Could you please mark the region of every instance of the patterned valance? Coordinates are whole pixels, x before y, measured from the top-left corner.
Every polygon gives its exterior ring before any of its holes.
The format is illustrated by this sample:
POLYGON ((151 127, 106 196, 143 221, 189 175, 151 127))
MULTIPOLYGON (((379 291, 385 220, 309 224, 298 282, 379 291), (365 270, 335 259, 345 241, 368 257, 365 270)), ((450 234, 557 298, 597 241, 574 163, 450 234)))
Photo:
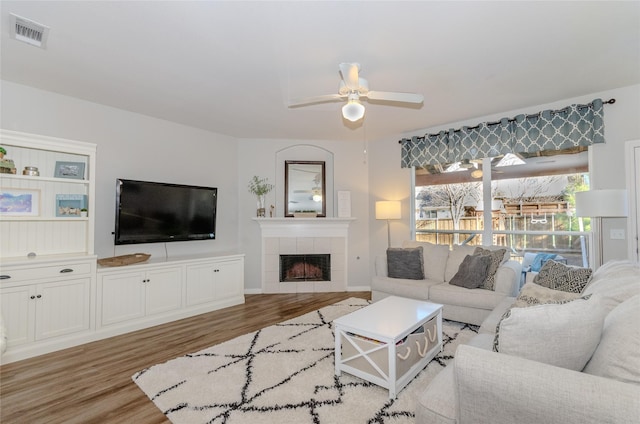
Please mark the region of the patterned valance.
POLYGON ((467 159, 471 160, 497 156, 508 153, 530 153, 548 150, 560 150, 578 146, 586 146, 596 143, 604 143, 603 101, 596 98, 593 102, 583 105, 571 105, 561 110, 547 110, 531 115, 520 114, 513 118, 504 118, 497 122, 483 123, 473 127, 463 127, 456 130, 452 129, 435 134, 427 134, 422 137, 415 136, 410 139, 401 139, 402 147, 401 164, 403 168, 414 166, 420 168, 430 165, 452 163, 467 159))

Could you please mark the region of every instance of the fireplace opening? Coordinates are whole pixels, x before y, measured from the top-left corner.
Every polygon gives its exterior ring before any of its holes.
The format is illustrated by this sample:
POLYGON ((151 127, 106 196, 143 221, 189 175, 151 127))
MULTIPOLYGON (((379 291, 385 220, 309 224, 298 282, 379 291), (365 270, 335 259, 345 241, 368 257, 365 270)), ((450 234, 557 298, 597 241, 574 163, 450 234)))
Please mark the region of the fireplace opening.
POLYGON ((331 281, 330 258, 330 254, 294 254, 292 255, 280 255, 280 282, 318 281, 331 281))

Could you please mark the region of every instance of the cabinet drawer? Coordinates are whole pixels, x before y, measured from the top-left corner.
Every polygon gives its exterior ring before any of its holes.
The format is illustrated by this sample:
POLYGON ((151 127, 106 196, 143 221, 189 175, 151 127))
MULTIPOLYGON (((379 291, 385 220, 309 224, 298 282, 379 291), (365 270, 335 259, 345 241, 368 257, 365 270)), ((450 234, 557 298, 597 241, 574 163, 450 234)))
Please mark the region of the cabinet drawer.
POLYGON ((53 278, 76 275, 89 274, 91 271, 91 263, 73 263, 71 264, 65 264, 50 266, 37 267, 26 269, 4 269, 0 270, 0 281, 5 283, 16 282, 45 278, 53 278))

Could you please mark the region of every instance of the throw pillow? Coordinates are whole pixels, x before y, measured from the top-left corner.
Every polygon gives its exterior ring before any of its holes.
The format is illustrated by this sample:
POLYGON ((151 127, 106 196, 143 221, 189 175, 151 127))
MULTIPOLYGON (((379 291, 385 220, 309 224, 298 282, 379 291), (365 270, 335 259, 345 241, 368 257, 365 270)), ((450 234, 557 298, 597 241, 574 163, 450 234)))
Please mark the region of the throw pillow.
POLYGON ((637 324, 640 320, 640 295, 636 295, 620 304, 611 311, 605 319, 602 336, 599 345, 583 371, 589 374, 610 378, 629 383, 640 385, 640 328, 637 324))
POLYGON ((587 299, 581 298, 562 304, 547 304, 521 308, 512 308, 500 323, 494 344, 495 351, 577 371, 581 371, 589 360, 599 343, 606 311, 599 303, 597 296, 591 296, 587 299))
POLYGON ((470 289, 478 288, 484 283, 491 263, 491 258, 487 256, 467 255, 461 264, 458 271, 448 284, 463 287, 470 289))
POLYGON ((412 279, 419 280, 424 279, 423 260, 423 250, 421 246, 420 247, 408 248, 387 248, 387 255, 388 277, 393 278, 412 279))
POLYGON ((495 275, 500 265, 502 264, 507 252, 506 249, 499 249, 493 250, 485 249, 481 247, 476 247, 474 254, 475 255, 487 256, 490 257, 490 266, 485 280, 482 288, 489 290, 494 290, 495 284, 495 275))
POLYGON ((534 258, 532 264, 531 262, 530 270, 535 272, 539 272, 542 267, 547 261, 551 259, 555 259, 557 256, 557 254, 545 253, 538 253, 534 258))
POLYGON ((427 242, 423 242, 412 240, 405 240, 402 245, 403 248, 407 248, 422 247, 423 251, 423 262, 425 279, 433 280, 439 282, 444 282, 444 278, 445 268, 449 251, 449 245, 440 245, 427 242))
POLYGON ((462 245, 453 245, 451 249, 448 253, 448 257, 445 258, 446 264, 444 279, 444 281, 450 281, 457 272, 462 262, 467 255, 473 255, 475 250, 475 246, 462 245))
POLYGON ((556 262, 552 260, 548 260, 542 267, 539 272, 535 277, 533 282, 542 286, 557 290, 577 293, 581 293, 584 288, 588 283, 592 273, 590 268, 573 267, 556 262))
POLYGON ((555 290, 532 283, 526 283, 521 290, 516 300, 511 307, 527 307, 542 304, 559 304, 574 300, 580 297, 580 293, 575 293, 555 290))

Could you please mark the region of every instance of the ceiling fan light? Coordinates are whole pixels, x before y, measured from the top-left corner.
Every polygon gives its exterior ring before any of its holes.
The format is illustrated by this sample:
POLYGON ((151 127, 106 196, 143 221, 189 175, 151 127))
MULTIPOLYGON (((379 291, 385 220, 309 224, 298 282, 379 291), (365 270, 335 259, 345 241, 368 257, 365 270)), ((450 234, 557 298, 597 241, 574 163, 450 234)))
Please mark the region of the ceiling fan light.
POLYGON ((344 118, 350 121, 354 122, 359 120, 363 118, 365 111, 365 107, 357 100, 349 100, 347 104, 342 107, 342 113, 344 118))

